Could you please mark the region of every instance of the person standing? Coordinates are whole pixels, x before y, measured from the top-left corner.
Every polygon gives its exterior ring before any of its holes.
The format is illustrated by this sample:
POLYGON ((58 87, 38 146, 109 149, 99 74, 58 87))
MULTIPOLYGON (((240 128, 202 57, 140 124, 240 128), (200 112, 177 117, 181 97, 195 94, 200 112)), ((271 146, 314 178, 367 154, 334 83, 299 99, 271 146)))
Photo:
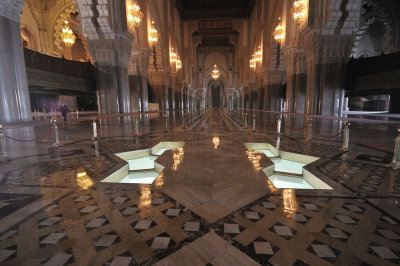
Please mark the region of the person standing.
POLYGON ((64 122, 68 121, 67 120, 67 115, 69 111, 69 110, 66 104, 63 104, 60 109, 62 115, 64 119, 64 122))

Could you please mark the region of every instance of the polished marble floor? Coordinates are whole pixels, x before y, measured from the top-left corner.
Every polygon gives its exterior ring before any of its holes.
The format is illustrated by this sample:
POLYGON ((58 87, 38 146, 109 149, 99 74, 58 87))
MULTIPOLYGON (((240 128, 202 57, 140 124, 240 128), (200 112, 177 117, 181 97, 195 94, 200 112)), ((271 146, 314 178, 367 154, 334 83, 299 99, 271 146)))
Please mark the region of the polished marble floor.
POLYGON ((263 154, 256 166, 246 152, 245 142, 277 144, 276 124, 277 114, 270 112, 256 112, 256 132, 252 131, 252 112, 247 128, 237 124, 222 111, 212 110, 183 130, 182 111, 167 112, 167 132, 163 114, 155 113, 140 115, 139 134, 135 134, 135 120, 130 116, 102 118, 98 127, 99 140, 92 140, 91 117, 70 118, 68 122, 59 124, 61 148, 54 148, 49 120, 35 121, 29 124, 7 125, 5 131, 9 161, 0 163, 0 265, 270 265, 400 265, 400 173, 386 166, 391 160, 398 122, 350 117, 350 152, 341 153, 342 136, 335 136, 342 129, 343 121, 326 117, 313 117, 313 135, 311 141, 305 141, 307 132, 305 115, 283 115, 282 134, 279 138, 280 150, 320 157, 320 159, 306 166, 309 171, 333 188, 333 190, 276 189, 261 169, 274 163, 263 154), (128 163, 113 154, 127 151, 148 149, 163 141, 185 141, 183 151, 166 150, 155 161, 166 167, 152 185, 100 183, 99 182, 128 163))

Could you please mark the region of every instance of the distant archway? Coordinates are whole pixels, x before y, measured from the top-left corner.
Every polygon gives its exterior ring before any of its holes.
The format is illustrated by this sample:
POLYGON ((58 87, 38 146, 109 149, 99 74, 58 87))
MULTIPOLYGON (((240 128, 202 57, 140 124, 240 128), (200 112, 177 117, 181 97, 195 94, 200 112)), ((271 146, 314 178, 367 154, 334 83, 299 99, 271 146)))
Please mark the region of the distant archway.
POLYGON ((208 83, 207 90, 206 107, 219 108, 224 107, 226 102, 226 94, 224 85, 223 81, 219 80, 212 80, 208 83))
POLYGON ((211 84, 211 95, 212 108, 220 108, 221 104, 221 89, 219 84, 211 84))

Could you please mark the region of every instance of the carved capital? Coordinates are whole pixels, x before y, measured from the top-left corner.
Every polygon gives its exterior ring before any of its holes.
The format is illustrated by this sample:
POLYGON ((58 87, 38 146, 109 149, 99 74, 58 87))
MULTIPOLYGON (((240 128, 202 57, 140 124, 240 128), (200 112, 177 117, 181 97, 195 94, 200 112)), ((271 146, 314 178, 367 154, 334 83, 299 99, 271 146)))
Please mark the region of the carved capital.
POLYGON ((147 75, 147 73, 149 66, 149 58, 151 54, 152 53, 148 50, 142 49, 135 49, 131 51, 130 61, 129 62, 128 69, 129 75, 147 75))
POLYGON ((100 66, 114 66, 127 67, 129 62, 130 54, 133 42, 133 37, 128 34, 120 34, 117 38, 112 40, 108 39, 104 40, 87 40, 88 47, 95 63, 100 66))
POLYGON ((22 12, 22 8, 25 1, 26 0, 1 0, 0 3, 0 16, 2 16, 19 23, 20 21, 20 15, 22 12))

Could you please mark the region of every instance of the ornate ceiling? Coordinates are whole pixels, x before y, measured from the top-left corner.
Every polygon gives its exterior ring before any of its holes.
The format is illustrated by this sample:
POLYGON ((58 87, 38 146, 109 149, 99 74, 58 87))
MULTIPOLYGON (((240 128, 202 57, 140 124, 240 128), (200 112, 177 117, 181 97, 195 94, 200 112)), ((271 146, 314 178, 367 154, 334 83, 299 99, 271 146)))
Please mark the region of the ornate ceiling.
POLYGON ((182 20, 214 19, 221 18, 249 18, 251 14, 255 4, 255 0, 191 0, 176 0, 176 6, 182 20))

